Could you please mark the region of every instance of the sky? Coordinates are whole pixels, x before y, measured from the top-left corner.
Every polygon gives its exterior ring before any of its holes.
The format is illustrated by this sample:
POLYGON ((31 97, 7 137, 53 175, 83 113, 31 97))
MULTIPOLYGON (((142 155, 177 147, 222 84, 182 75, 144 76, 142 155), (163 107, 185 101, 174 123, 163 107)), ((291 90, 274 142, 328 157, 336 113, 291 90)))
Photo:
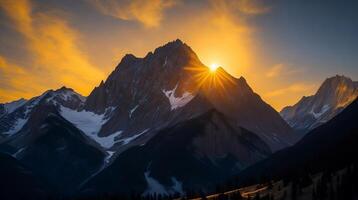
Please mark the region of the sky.
POLYGON ((0 0, 0 102, 7 102, 21 98, 30 98, 50 89, 56 89, 65 85, 84 95, 88 95, 94 87, 107 77, 127 52, 142 57, 159 46, 178 38, 190 46, 197 54, 203 63, 209 66, 214 63, 221 66, 235 77, 243 76, 254 90, 268 103, 279 111, 285 106, 294 104, 303 96, 313 95, 325 78, 338 74, 345 75, 357 81, 358 77, 358 1, 306 0, 153 0, 0 0))

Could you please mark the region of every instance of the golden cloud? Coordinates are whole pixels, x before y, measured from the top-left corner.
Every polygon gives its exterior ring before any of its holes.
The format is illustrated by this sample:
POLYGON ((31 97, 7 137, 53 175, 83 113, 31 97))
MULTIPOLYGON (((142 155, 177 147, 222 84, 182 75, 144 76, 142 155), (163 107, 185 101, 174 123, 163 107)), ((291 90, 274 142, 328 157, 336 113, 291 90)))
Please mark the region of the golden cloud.
POLYGON ((150 0, 152 1, 144 0, 89 0, 101 13, 123 20, 129 20, 138 21, 147 27, 158 27, 163 17, 163 12, 164 10, 173 6, 179 1, 175 0, 150 0))
POLYGON ((219 8, 230 11, 237 14, 252 15, 259 15, 267 13, 271 10, 271 7, 266 6, 264 5, 262 0, 210 0, 211 4, 219 8))
POLYGON ((274 78, 280 76, 286 76, 296 74, 302 72, 302 70, 298 69, 293 69, 288 66, 284 64, 280 63, 281 64, 277 64, 270 68, 268 70, 265 75, 266 77, 270 78, 274 78))
MULTIPOLYGON (((40 94, 45 88, 46 84, 39 79, 37 79, 30 75, 34 73, 26 70, 26 68, 19 66, 9 62, 2 56, 0 56, 0 94, 1 92, 0 101, 2 102, 16 99, 20 97, 31 98, 34 94, 40 94)), ((45 78, 41 80, 46 80, 45 78)))
POLYGON ((293 84, 287 87, 276 90, 273 91, 266 94, 265 96, 270 97, 277 97, 275 96, 285 95, 289 93, 304 92, 310 91, 316 86, 313 84, 309 84, 299 83, 295 83, 297 84, 293 84))
POLYGON ((283 64, 279 64, 275 65, 271 68, 270 68, 266 74, 266 78, 267 77, 271 78, 276 77, 282 73, 284 66, 283 64))
MULTIPOLYGON (((69 86, 82 93, 87 94, 91 88, 88 86, 97 84, 104 76, 103 72, 95 68, 77 46, 77 33, 69 27, 66 21, 56 16, 45 13, 35 13, 30 0, 3 0, 0 5, 0 9, 3 9, 10 20, 15 30, 22 34, 26 40, 26 45, 29 52, 32 55, 33 61, 31 68, 32 76, 38 76, 34 78, 47 80, 46 84, 47 88, 52 87, 59 87, 63 85, 69 86)), ((17 77, 20 81, 23 78, 17 77)), ((14 74, 20 76, 21 74, 14 74)), ((4 72, 10 72, 5 70, 4 72)))

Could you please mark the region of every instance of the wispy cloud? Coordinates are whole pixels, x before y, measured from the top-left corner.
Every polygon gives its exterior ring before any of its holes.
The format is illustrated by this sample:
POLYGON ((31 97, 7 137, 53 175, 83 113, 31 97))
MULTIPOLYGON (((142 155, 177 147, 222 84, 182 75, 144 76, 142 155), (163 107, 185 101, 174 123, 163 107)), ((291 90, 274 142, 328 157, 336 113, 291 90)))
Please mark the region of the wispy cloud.
MULTIPOLYGON (((99 82, 104 76, 103 72, 94 67, 88 60, 78 47, 77 32, 72 29, 65 20, 48 12, 39 12, 34 9, 34 5, 28 0, 2 0, 0 7, 11 21, 12 27, 22 35, 25 39, 27 48, 33 60, 31 66, 27 66, 29 71, 31 67, 31 72, 37 72, 31 74, 34 78, 41 79, 48 79, 47 87, 58 87, 61 85, 66 85, 72 87, 82 93, 88 93, 90 89, 89 86, 99 82)), ((15 73, 14 75, 21 80, 21 73, 15 73)), ((20 67, 18 67, 18 72, 20 72, 20 67)), ((10 73, 5 70, 4 73, 10 73)))
POLYGON ((284 76, 296 74, 302 71, 299 71, 301 70, 291 68, 284 64, 280 63, 281 64, 277 64, 268 69, 268 70, 265 75, 266 77, 270 78, 274 78, 280 76, 284 76))
POLYGON ((230 11, 236 14, 253 15, 259 15, 268 13, 271 9, 271 7, 265 5, 263 0, 209 0, 211 3, 217 7, 230 11))
POLYGON ((315 84, 297 83, 290 85, 287 87, 275 90, 270 92, 265 95, 267 97, 275 97, 283 95, 287 95, 287 93, 303 93, 307 92, 312 91, 313 88, 315 88, 315 84))
POLYGON ((1 92, 0 98, 0 102, 3 102, 16 99, 20 97, 28 98, 32 97, 34 93, 40 94, 42 91, 46 89, 46 83, 40 81, 45 79, 36 79, 36 77, 29 75, 35 73, 30 71, 25 68, 9 62, 7 59, 0 55, 0 94, 1 92))
POLYGON ((145 0, 87 0, 91 3, 101 12, 106 15, 108 15, 122 20, 126 20, 137 21, 141 23, 147 27, 155 27, 159 26, 161 21, 163 17, 163 13, 166 9, 170 8, 178 3, 178 0, 149 0, 151 1, 145 0))

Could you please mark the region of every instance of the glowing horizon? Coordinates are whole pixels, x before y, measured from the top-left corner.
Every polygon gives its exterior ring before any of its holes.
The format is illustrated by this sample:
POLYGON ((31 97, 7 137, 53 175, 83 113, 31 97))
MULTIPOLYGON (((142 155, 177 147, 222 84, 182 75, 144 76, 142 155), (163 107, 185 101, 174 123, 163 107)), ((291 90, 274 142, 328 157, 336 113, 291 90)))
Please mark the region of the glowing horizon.
POLYGON ((327 11, 336 8, 336 4, 325 4, 319 9, 311 9, 306 15, 298 14, 297 9, 306 9, 305 4, 294 6, 286 2, 271 2, 260 0, 249 1, 245 0, 229 1, 202 0, 194 1, 181 0, 129 1, 116 0, 102 1, 93 0, 79 1, 60 1, 48 2, 37 0, 0 0, 0 30, 0 42, 0 102, 8 102, 22 97, 28 99, 50 89, 60 88, 65 85, 86 96, 103 80, 109 75, 125 54, 130 53, 142 58, 152 50, 168 42, 179 38, 190 46, 198 56, 201 61, 209 67, 215 62, 235 77, 243 76, 256 93, 277 110, 285 106, 294 104, 303 96, 312 95, 325 78, 338 74, 348 75, 354 80, 358 79, 356 48, 357 38, 352 36, 358 32, 351 17, 355 10, 348 6, 346 12, 335 15, 327 11), (331 19, 340 29, 325 29, 324 24, 331 19), (343 20, 336 21, 332 16, 340 16, 343 20), (321 28, 312 30, 312 26, 321 28), (312 22, 312 17, 318 20, 312 22))

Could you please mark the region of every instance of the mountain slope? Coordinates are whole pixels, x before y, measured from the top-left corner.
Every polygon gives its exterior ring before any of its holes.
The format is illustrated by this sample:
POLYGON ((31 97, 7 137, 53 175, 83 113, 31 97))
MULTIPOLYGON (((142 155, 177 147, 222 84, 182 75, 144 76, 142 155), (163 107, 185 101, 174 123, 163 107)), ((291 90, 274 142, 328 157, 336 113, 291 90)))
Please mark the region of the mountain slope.
POLYGON ((55 91, 53 90, 48 90, 41 95, 33 98, 27 101, 20 104, 17 104, 16 109, 12 109, 12 112, 8 112, 0 117, 0 138, 4 138, 2 140, 9 138, 16 134, 23 129, 28 129, 27 124, 30 125, 28 122, 29 116, 36 112, 36 108, 40 105, 53 105, 58 109, 62 106, 72 109, 78 109, 82 106, 84 99, 81 95, 68 88, 63 87, 55 91))
POLYGON ((65 87, 55 91, 48 91, 38 97, 34 98, 11 114, 0 117, 0 123, 4 125, 2 127, 7 129, 2 146, 6 146, 5 151, 12 152, 15 157, 23 164, 33 171, 37 176, 48 182, 48 185, 61 193, 67 194, 76 191, 78 187, 83 181, 103 167, 105 156, 103 152, 96 148, 96 144, 86 136, 83 132, 67 121, 61 116, 60 112, 62 108, 75 109, 81 106, 84 101, 72 90, 65 87), (24 121, 20 128, 15 128, 19 121, 24 121))
POLYGON ((342 76, 336 76, 332 77, 325 80, 316 93, 317 94, 307 97, 303 97, 299 102, 292 106, 285 107, 280 113, 285 120, 295 129, 300 132, 305 133, 322 124, 326 122, 332 118, 340 112, 355 99, 358 95, 358 82, 354 82, 349 78, 342 76))
MULTIPOLYGON (((105 155, 100 151, 91 145, 85 142, 86 140, 79 130, 59 116, 53 115, 49 115, 41 124, 40 129, 35 132, 31 132, 28 134, 40 134, 37 138, 19 149, 15 154, 17 159, 32 170, 39 176, 51 184, 53 188, 62 193, 71 193, 77 190, 78 186, 89 177, 100 169, 101 169, 104 164, 105 155)), ((11 141, 12 143, 25 138, 17 138, 17 141, 11 141)))
POLYGON ((15 159, 8 155, 0 153, 0 178, 1 176, 0 186, 1 190, 0 195, 0 199, 15 199, 13 200, 22 199, 35 199, 33 200, 47 199, 49 194, 48 189, 32 172, 27 169, 15 159))
POLYGON ((9 114, 16 110, 18 108, 25 104, 28 101, 24 99, 20 99, 12 102, 1 104, 0 105, 0 117, 6 114, 9 114))
POLYGON ((160 131, 144 145, 133 147, 121 153, 110 166, 97 175, 84 186, 82 190, 83 194, 127 194, 134 192, 145 194, 159 193, 162 194, 183 193, 189 189, 211 187, 216 183, 229 177, 246 167, 262 159, 271 153, 270 148, 256 135, 245 129, 234 126, 232 121, 228 120, 224 115, 214 110, 210 110, 199 116, 177 124, 169 128, 166 128, 160 131))
POLYGON ((357 163, 358 143, 358 126, 357 122, 358 116, 358 100, 356 99, 343 111, 327 123, 309 132, 303 139, 293 146, 278 152, 266 159, 241 172, 238 176, 238 181, 242 183, 256 183, 263 179, 267 180, 284 178, 287 179, 329 170, 336 170, 347 166, 353 163, 357 163))

